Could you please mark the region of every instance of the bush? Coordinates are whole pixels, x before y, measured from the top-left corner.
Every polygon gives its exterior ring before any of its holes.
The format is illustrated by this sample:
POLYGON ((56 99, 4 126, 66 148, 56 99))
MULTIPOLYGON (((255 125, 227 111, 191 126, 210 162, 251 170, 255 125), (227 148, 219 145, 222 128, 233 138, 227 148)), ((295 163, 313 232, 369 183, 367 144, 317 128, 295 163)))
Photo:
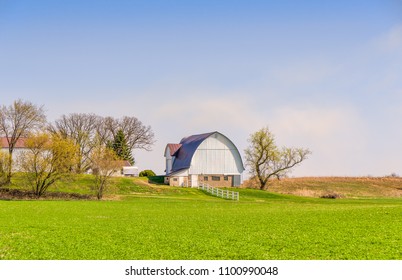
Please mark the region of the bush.
POLYGON ((320 196, 320 198, 333 199, 337 199, 342 198, 342 195, 337 193, 330 193, 320 196))
POLYGON ((148 177, 148 181, 149 183, 160 184, 165 184, 164 180, 165 178, 165 176, 150 176, 148 177))
POLYGON ((149 177, 156 176, 156 174, 151 170, 144 170, 139 173, 139 177, 149 177))

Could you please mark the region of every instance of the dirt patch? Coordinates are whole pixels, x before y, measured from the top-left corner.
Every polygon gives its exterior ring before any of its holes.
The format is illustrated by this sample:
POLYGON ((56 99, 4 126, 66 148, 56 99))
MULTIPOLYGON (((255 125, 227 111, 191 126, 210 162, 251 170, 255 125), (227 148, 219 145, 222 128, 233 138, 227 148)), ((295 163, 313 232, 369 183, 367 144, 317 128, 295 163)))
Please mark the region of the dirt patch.
POLYGON ((0 188, 0 200, 38 200, 36 199, 45 200, 91 200, 96 198, 92 195, 72 193, 56 192, 50 192, 46 193, 39 198, 35 194, 34 192, 26 190, 13 189, 5 188, 0 188))

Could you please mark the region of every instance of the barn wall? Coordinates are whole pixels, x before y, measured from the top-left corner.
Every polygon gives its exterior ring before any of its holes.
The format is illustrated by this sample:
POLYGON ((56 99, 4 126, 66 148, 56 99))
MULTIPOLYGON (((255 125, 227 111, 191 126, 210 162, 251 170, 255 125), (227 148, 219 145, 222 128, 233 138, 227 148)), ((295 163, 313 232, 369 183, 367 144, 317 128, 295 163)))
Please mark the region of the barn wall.
POLYGON ((202 142, 194 154, 191 164, 190 170, 190 174, 241 174, 243 170, 242 161, 237 149, 229 139, 219 134, 214 134, 202 142))
MULTIPOLYGON (((13 163, 12 168, 12 172, 16 172, 21 171, 21 169, 18 162, 18 158, 25 152, 29 151, 28 149, 24 148, 14 148, 12 156, 13 163)), ((4 153, 8 154, 9 152, 8 148, 1 148, 1 151, 4 153)))
POLYGON ((180 186, 185 187, 189 186, 188 171, 188 169, 183 170, 169 175, 171 176, 166 176, 165 178, 165 182, 167 183, 171 186, 180 186))
POLYGON ((213 187, 232 187, 233 185, 233 179, 234 175, 229 175, 215 174, 213 175, 209 174, 207 175, 198 175, 198 181, 200 186, 203 183, 213 187))
POLYGON ((169 184, 170 186, 185 187, 189 187, 189 180, 188 176, 173 176, 169 177, 169 184))
POLYGON ((170 154, 170 148, 168 147, 167 146, 165 151, 166 165, 166 175, 170 173, 172 168, 173 159, 171 155, 170 154))

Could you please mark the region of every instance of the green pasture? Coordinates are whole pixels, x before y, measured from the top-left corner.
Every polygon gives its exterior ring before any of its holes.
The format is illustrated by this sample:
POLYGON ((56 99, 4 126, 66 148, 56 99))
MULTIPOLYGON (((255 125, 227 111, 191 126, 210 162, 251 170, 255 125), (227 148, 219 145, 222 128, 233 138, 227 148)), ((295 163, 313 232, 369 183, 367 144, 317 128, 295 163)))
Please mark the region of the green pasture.
POLYGON ((216 198, 194 189, 165 187, 147 188, 145 180, 143 185, 134 185, 128 181, 119 187, 115 186, 116 193, 121 195, 116 200, 102 201, 14 201, 0 201, 0 259, 95 259, 172 260, 181 259, 198 260, 202 259, 213 260, 239 259, 250 260, 283 259, 287 260, 332 259, 402 259, 402 200, 397 198, 367 199, 340 199, 334 200, 275 194, 259 190, 239 189, 241 200, 237 202, 216 198))

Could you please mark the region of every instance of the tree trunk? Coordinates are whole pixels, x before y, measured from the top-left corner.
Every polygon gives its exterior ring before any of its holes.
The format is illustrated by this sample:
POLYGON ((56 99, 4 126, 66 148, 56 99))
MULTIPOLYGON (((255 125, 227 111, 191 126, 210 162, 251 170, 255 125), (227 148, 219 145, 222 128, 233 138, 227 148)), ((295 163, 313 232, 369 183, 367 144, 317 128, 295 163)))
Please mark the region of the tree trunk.
POLYGON ((12 151, 10 151, 9 154, 7 170, 7 174, 5 183, 3 184, 8 185, 12 184, 11 183, 12 171, 12 151))
POLYGON ((258 177, 260 184, 260 190, 266 190, 266 185, 268 180, 266 179, 264 179, 260 176, 258 176, 258 177))

